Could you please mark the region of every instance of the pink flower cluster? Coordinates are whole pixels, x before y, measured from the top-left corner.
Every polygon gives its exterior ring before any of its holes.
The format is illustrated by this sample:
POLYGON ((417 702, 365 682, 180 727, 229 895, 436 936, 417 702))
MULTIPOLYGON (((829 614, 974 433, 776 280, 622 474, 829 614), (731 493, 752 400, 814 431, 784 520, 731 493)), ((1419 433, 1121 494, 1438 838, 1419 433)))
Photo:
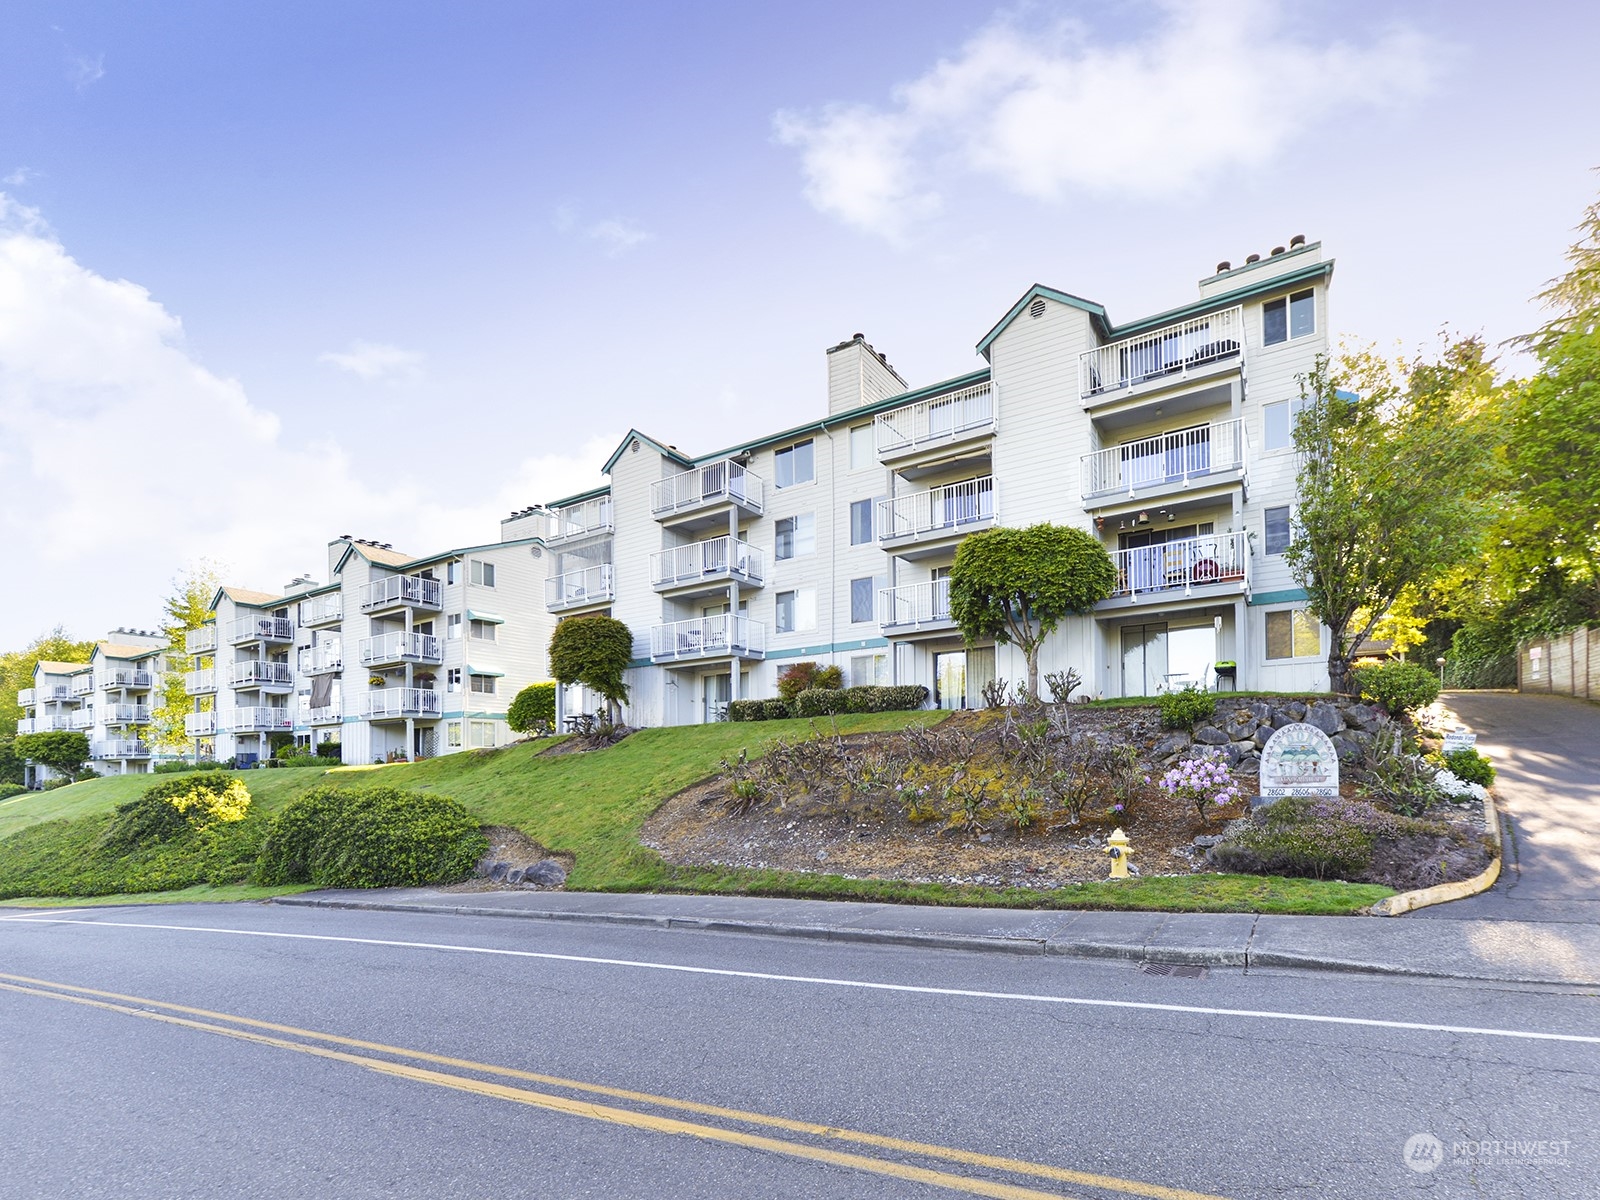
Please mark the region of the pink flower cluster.
POLYGON ((1242 793, 1224 759, 1215 751, 1204 755, 1184 760, 1167 771, 1160 780, 1158 786, 1174 799, 1194 804, 1203 820, 1209 808, 1224 806, 1240 798, 1242 793))

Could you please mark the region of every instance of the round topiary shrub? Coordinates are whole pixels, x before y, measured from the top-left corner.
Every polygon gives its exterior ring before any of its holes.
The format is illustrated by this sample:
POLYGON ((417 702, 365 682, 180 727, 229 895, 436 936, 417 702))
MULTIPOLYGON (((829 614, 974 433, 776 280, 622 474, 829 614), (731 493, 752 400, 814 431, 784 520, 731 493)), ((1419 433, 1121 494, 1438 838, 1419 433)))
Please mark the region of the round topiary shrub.
POLYGON ((531 684, 522 689, 513 700, 508 710, 507 721, 509 728, 515 732, 544 732, 554 727, 556 715, 556 697, 557 685, 554 681, 531 684))
POLYGON ((1170 729, 1193 730, 1197 723, 1215 717, 1216 699, 1211 694, 1191 684, 1178 690, 1161 693, 1158 698, 1162 727, 1170 729))
POLYGON ((423 885, 454 882, 468 875, 489 844, 474 818, 457 802, 445 796, 388 787, 360 789, 326 786, 311 789, 284 808, 273 821, 257 862, 255 879, 262 884, 310 883, 318 886, 354 888, 423 885))
POLYGON ((1427 707, 1437 699, 1440 691, 1439 680, 1433 672, 1415 664, 1393 661, 1360 668, 1350 673, 1362 697, 1380 703, 1392 715, 1427 707))

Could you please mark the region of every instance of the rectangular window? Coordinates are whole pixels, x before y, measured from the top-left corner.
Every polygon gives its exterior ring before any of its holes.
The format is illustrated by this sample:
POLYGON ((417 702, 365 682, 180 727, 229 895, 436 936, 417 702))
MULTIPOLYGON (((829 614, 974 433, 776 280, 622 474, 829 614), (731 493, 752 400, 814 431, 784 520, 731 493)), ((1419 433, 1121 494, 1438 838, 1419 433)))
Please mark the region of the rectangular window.
POLYGON ((472 639, 492 642, 497 640, 496 623, 488 621, 471 620, 469 634, 472 639))
POLYGON ((489 721, 469 721, 471 744, 473 748, 490 748, 496 746, 496 723, 489 721))
POLYGON ((463 617, 459 614, 447 615, 447 640, 456 640, 461 637, 463 617))
POLYGON ((462 745, 462 726, 460 721, 453 721, 446 724, 446 740, 447 746, 453 749, 459 749, 462 745))
POLYGON ((876 450, 875 427, 872 423, 850 428, 850 468, 855 471, 876 465, 876 450))
POLYGON ((890 677, 888 656, 884 654, 852 656, 849 661, 849 686, 889 686, 890 677))
POLYGON ((1263 340, 1266 345, 1274 345, 1311 334, 1315 331, 1315 299, 1313 290, 1307 290, 1267 302, 1263 306, 1263 340))
POLYGON ((804 513, 792 517, 780 519, 775 523, 775 559, 783 560, 813 553, 815 549, 814 531, 815 527, 814 514, 804 513))
POLYGON ((471 675, 470 680, 472 693, 484 695, 494 695, 496 691, 496 677, 486 675, 471 675))
POLYGON ((817 620, 816 591, 812 587, 779 593, 776 598, 776 632, 795 632, 815 629, 817 620))
POLYGON ((1320 657, 1321 652, 1320 628, 1317 621, 1305 608, 1266 612, 1266 659, 1271 660, 1320 657))
POLYGON ((1265 509, 1265 553, 1270 556, 1281 555, 1287 550, 1291 540, 1291 508, 1286 506, 1265 509))
POLYGON ((813 481, 815 477, 814 464, 814 445, 809 439, 775 453, 775 486, 783 488, 813 481))
POLYGON ((856 623, 870 622, 874 620, 875 581, 873 577, 851 579, 850 588, 850 598, 851 622, 856 623))
POLYGON ((1295 420, 1310 402, 1304 397, 1296 397, 1290 400, 1268 403, 1263 406, 1263 445, 1266 450, 1293 449, 1295 420))
POLYGON ((479 560, 470 560, 470 578, 473 585, 491 588, 495 587, 495 564, 479 560))
POLYGON ((458 667, 446 669, 446 693, 460 693, 462 689, 462 669, 458 667))
POLYGON ((873 516, 874 500, 869 499, 852 502, 850 511, 851 527, 851 545, 859 545, 870 544, 873 540, 873 516))

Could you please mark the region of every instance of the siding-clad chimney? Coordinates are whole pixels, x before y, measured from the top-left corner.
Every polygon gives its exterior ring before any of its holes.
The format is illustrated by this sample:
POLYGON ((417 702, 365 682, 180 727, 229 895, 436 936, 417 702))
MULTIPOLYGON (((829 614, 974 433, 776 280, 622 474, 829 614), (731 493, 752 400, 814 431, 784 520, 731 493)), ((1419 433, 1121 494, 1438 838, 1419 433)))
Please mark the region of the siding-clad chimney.
POLYGON ((859 332, 852 338, 828 349, 828 410, 830 415, 902 393, 909 390, 906 382, 888 363, 886 357, 876 352, 859 332))

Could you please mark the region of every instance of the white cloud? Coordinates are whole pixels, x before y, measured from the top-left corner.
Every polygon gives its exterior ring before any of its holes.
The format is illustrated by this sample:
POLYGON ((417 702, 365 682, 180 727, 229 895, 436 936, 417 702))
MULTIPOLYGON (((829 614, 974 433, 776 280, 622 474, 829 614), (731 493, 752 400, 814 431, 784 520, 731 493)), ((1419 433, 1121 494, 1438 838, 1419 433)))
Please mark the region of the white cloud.
POLYGON ((587 237, 604 245, 608 256, 615 258, 625 254, 644 242, 652 239, 654 235, 632 222, 618 219, 611 219, 598 222, 586 230, 587 237))
POLYGON ((317 361, 327 363, 367 381, 401 382, 414 380, 421 377, 424 355, 387 344, 355 340, 343 352, 328 351, 320 355, 317 361))
POLYGON ((80 55, 70 55, 67 64, 66 77, 80 93, 105 76, 104 54, 94 56, 80 55))
POLYGON ((18 187, 24 186, 39 176, 38 172, 25 165, 17 168, 0 181, 9 186, 18 187))
POLYGON ((1265 0, 1166 0, 1151 5, 1150 33, 1137 40, 1115 44, 1095 40, 1083 23, 1062 18, 1039 26, 1004 14, 969 40, 959 53, 895 89, 889 106, 830 105, 815 113, 782 111, 773 120, 778 141, 799 149, 807 199, 819 210, 867 232, 900 242, 943 203, 936 181, 976 176, 997 182, 1011 192, 1050 203, 1075 193, 1146 198, 1181 194, 1230 169, 1260 164, 1278 153, 1292 138, 1333 113, 1359 106, 1395 104, 1430 87, 1443 57, 1442 49, 1408 28, 1393 26, 1360 45, 1339 41, 1314 45, 1284 25, 1283 6, 1265 0))
POLYGON ((0 607, 0 645, 14 645, 62 620, 80 637, 120 623, 153 621, 169 581, 182 564, 209 557, 239 564, 232 582, 270 590, 307 568, 322 579, 325 543, 342 532, 381 538, 418 554, 495 539, 506 512, 592 486, 617 438, 597 438, 574 455, 544 454, 518 459, 511 448, 484 447, 475 479, 490 481, 459 501, 441 493, 422 505, 405 472, 374 475, 337 444, 283 428, 278 416, 253 404, 240 383, 205 370, 186 352, 182 324, 143 288, 103 277, 74 260, 38 216, 0 193, 0 541, 15 578, 26 580, 0 607))

